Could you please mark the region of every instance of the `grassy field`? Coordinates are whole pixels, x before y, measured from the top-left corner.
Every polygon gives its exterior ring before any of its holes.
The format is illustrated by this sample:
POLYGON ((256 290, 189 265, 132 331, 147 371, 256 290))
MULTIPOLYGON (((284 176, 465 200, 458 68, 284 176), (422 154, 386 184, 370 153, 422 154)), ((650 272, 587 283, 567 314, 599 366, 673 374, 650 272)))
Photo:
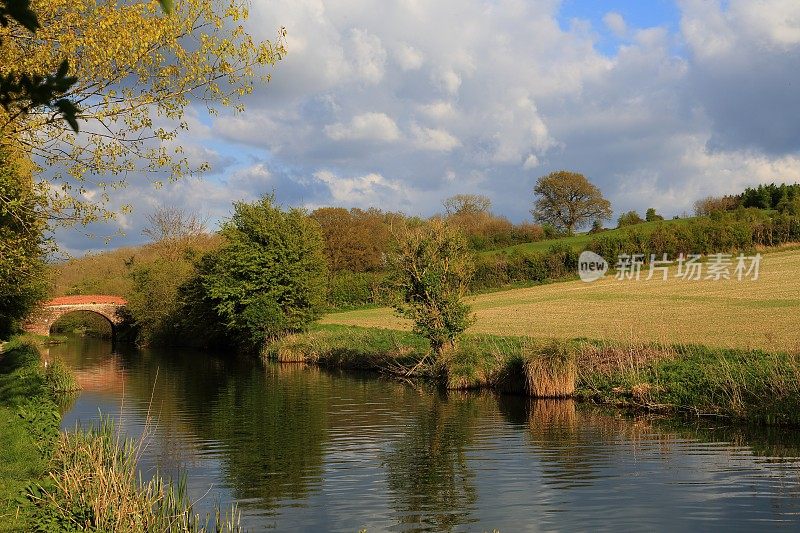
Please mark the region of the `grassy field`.
POLYGON ((633 230, 648 234, 660 225, 667 224, 685 224, 690 218, 685 219, 667 220, 660 222, 647 222, 618 229, 610 229, 596 235, 585 233, 571 236, 520 244, 500 249, 490 250, 482 252, 483 255, 490 255, 500 253, 506 253, 521 252, 526 253, 547 252, 550 247, 554 245, 568 245, 577 251, 581 251, 585 250, 590 241, 599 235, 608 236, 613 236, 622 233, 626 233, 633 230))
MULTIPOLYGON (((800 250, 766 253, 761 262, 760 279, 740 281, 685 281, 677 279, 643 281, 617 281, 612 276, 589 284, 576 281, 484 294, 470 298, 477 320, 470 332, 509 336, 526 336, 546 338, 571 338, 582 337, 630 342, 692 343, 718 347, 774 350, 800 350, 800 250)), ((397 329, 406 329, 410 326, 386 307, 328 314, 321 323, 397 329)))

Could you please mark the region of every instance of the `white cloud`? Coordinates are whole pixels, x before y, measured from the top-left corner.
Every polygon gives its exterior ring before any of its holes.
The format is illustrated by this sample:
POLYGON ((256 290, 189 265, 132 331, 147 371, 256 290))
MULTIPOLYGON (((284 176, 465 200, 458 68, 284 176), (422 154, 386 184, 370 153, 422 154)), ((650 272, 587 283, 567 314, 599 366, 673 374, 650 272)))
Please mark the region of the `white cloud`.
POLYGON ((401 136, 400 131, 394 120, 384 113, 375 113, 374 112, 355 115, 348 124, 338 123, 326 126, 325 131, 326 135, 330 138, 337 141, 350 140, 361 140, 387 142, 398 140, 401 136))
POLYGON ((395 56, 400 66, 404 71, 417 70, 422 67, 424 60, 423 54, 418 50, 412 46, 406 43, 400 43, 395 50, 395 56))
POLYGON ((386 60, 386 51, 383 47, 380 38, 362 29, 353 29, 351 32, 351 39, 353 46, 353 52, 357 72, 361 79, 370 84, 377 84, 383 79, 386 60))
POLYGON ((430 118, 437 120, 442 120, 456 116, 456 111, 452 103, 447 101, 436 101, 428 104, 422 104, 418 106, 419 111, 430 118))
POLYGON ((366 207, 380 205, 391 197, 404 196, 404 188, 400 183, 388 179, 377 173, 370 173, 362 176, 350 177, 341 177, 327 170, 320 170, 313 175, 316 179, 327 186, 333 204, 350 207, 366 207))
POLYGON ((618 37, 624 37, 627 32, 627 25, 622 15, 616 12, 607 12, 603 18, 604 24, 618 37))
POLYGON ((232 200, 275 190, 281 203, 312 205, 373 205, 427 215, 440 210, 442 198, 461 191, 489 194, 497 210, 515 220, 529 217, 532 184, 539 175, 561 168, 583 172, 605 192, 617 211, 655 206, 667 216, 689 210, 698 196, 735 191, 761 181, 800 180, 800 101, 795 94, 800 82, 800 3, 793 0, 678 0, 681 26, 638 27, 622 8, 599 19, 564 24, 558 16, 562 1, 484 0, 393 1, 375 0, 275 0, 253 3, 248 29, 258 38, 273 38, 277 27, 287 27, 289 55, 272 71, 272 80, 246 99, 247 112, 204 120, 192 115, 192 131, 178 140, 193 160, 214 159, 219 162, 203 181, 183 181, 156 192, 138 188, 131 200, 174 198, 204 206, 216 213, 226 213, 232 200), (606 28, 625 41, 614 54, 597 50, 601 31, 606 28))
POLYGON ((421 127, 416 125, 412 125, 411 132, 414 138, 414 146, 422 150, 439 151, 446 152, 455 148, 461 144, 458 139, 443 129, 421 127))
POLYGON ((452 96, 457 93, 461 85, 462 81, 461 76, 453 70, 448 68, 440 70, 434 73, 434 79, 441 89, 452 96))

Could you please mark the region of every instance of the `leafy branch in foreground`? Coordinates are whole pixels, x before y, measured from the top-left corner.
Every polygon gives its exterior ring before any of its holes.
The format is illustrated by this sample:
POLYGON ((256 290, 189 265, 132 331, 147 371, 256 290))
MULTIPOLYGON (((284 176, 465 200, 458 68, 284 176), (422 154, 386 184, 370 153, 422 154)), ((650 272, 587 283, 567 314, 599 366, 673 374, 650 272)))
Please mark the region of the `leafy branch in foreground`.
MULTIPOLYGON (((204 106, 210 114, 225 108, 242 111, 239 98, 252 92, 256 79, 267 81, 270 77, 262 69, 279 61, 285 53, 283 28, 279 30, 275 42, 255 40, 243 27, 249 11, 243 0, 184 0, 175 4, 151 2, 120 3, 115 0, 62 0, 34 3, 35 17, 19 15, 23 23, 6 13, 6 25, 0 27, 0 78, 6 81, 12 97, 0 109, 0 148, 23 151, 48 172, 51 217, 63 223, 87 223, 115 215, 108 207, 112 190, 126 186, 131 175, 154 185, 208 168, 206 163, 191 163, 176 140, 178 132, 189 128, 188 111, 195 106, 204 106), (33 105, 46 99, 45 89, 63 90, 54 107, 33 105), (25 87, 43 92, 28 99, 14 98, 14 92, 25 87), (62 113, 76 110, 75 122, 62 120, 62 113), (158 16, 163 9, 171 9, 171 16, 158 16), (39 24, 34 35, 25 26, 34 27, 34 21, 39 24), (80 133, 73 128, 80 121, 80 133), (69 59, 69 75, 64 68, 69 59)), ((19 4, 19 0, 2 0, 5 7, 19 4)))

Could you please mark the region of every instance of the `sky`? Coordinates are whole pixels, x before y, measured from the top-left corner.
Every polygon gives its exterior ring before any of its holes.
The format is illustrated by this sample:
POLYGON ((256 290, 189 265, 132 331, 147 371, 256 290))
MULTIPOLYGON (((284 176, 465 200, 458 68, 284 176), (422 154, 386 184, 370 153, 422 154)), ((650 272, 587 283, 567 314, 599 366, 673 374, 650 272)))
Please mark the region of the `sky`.
POLYGON ((192 160, 211 162, 211 171, 157 189, 133 180, 115 201, 134 204, 134 212, 102 228, 89 228, 95 234, 125 233, 106 244, 99 238, 86 238, 86 229, 60 230, 56 238, 71 254, 145 242, 141 232, 146 215, 160 205, 177 205, 208 219, 211 227, 230 214, 232 202, 271 193, 285 206, 377 207, 426 216, 442 211, 442 199, 457 193, 485 194, 493 201, 493 210, 515 222, 529 220, 536 178, 562 168, 585 174, 611 202, 616 216, 627 210, 654 207, 666 217, 691 213, 694 201, 704 196, 736 193, 757 183, 800 181, 800 5, 796 0, 684 0, 614 1, 543 0, 252 0, 248 30, 259 39, 273 39, 281 25, 287 29, 288 56, 272 71, 272 82, 260 86, 244 100, 246 112, 208 117, 202 109, 190 109, 190 131, 181 134, 180 142, 192 160))

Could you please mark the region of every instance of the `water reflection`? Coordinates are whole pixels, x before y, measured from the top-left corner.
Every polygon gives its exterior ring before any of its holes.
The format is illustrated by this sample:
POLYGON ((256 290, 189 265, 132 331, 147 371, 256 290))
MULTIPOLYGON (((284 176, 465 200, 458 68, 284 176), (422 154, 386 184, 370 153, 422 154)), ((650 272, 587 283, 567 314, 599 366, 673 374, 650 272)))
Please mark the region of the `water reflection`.
POLYGON ((115 417, 127 433, 135 438, 143 432, 148 411, 157 420, 142 465, 144 472, 188 473, 192 497, 203 498, 200 507, 237 500, 244 511, 244 524, 255 531, 265 528, 308 530, 429 530, 433 531, 615 528, 634 529, 722 527, 751 529, 769 524, 798 525, 800 436, 792 432, 627 417, 567 401, 536 401, 521 397, 486 394, 446 394, 424 388, 416 389, 372 376, 333 373, 299 365, 260 365, 248 360, 191 351, 134 350, 85 339, 51 349, 50 357, 60 357, 75 368, 85 388, 63 420, 66 427, 98 419, 98 409, 115 417))

